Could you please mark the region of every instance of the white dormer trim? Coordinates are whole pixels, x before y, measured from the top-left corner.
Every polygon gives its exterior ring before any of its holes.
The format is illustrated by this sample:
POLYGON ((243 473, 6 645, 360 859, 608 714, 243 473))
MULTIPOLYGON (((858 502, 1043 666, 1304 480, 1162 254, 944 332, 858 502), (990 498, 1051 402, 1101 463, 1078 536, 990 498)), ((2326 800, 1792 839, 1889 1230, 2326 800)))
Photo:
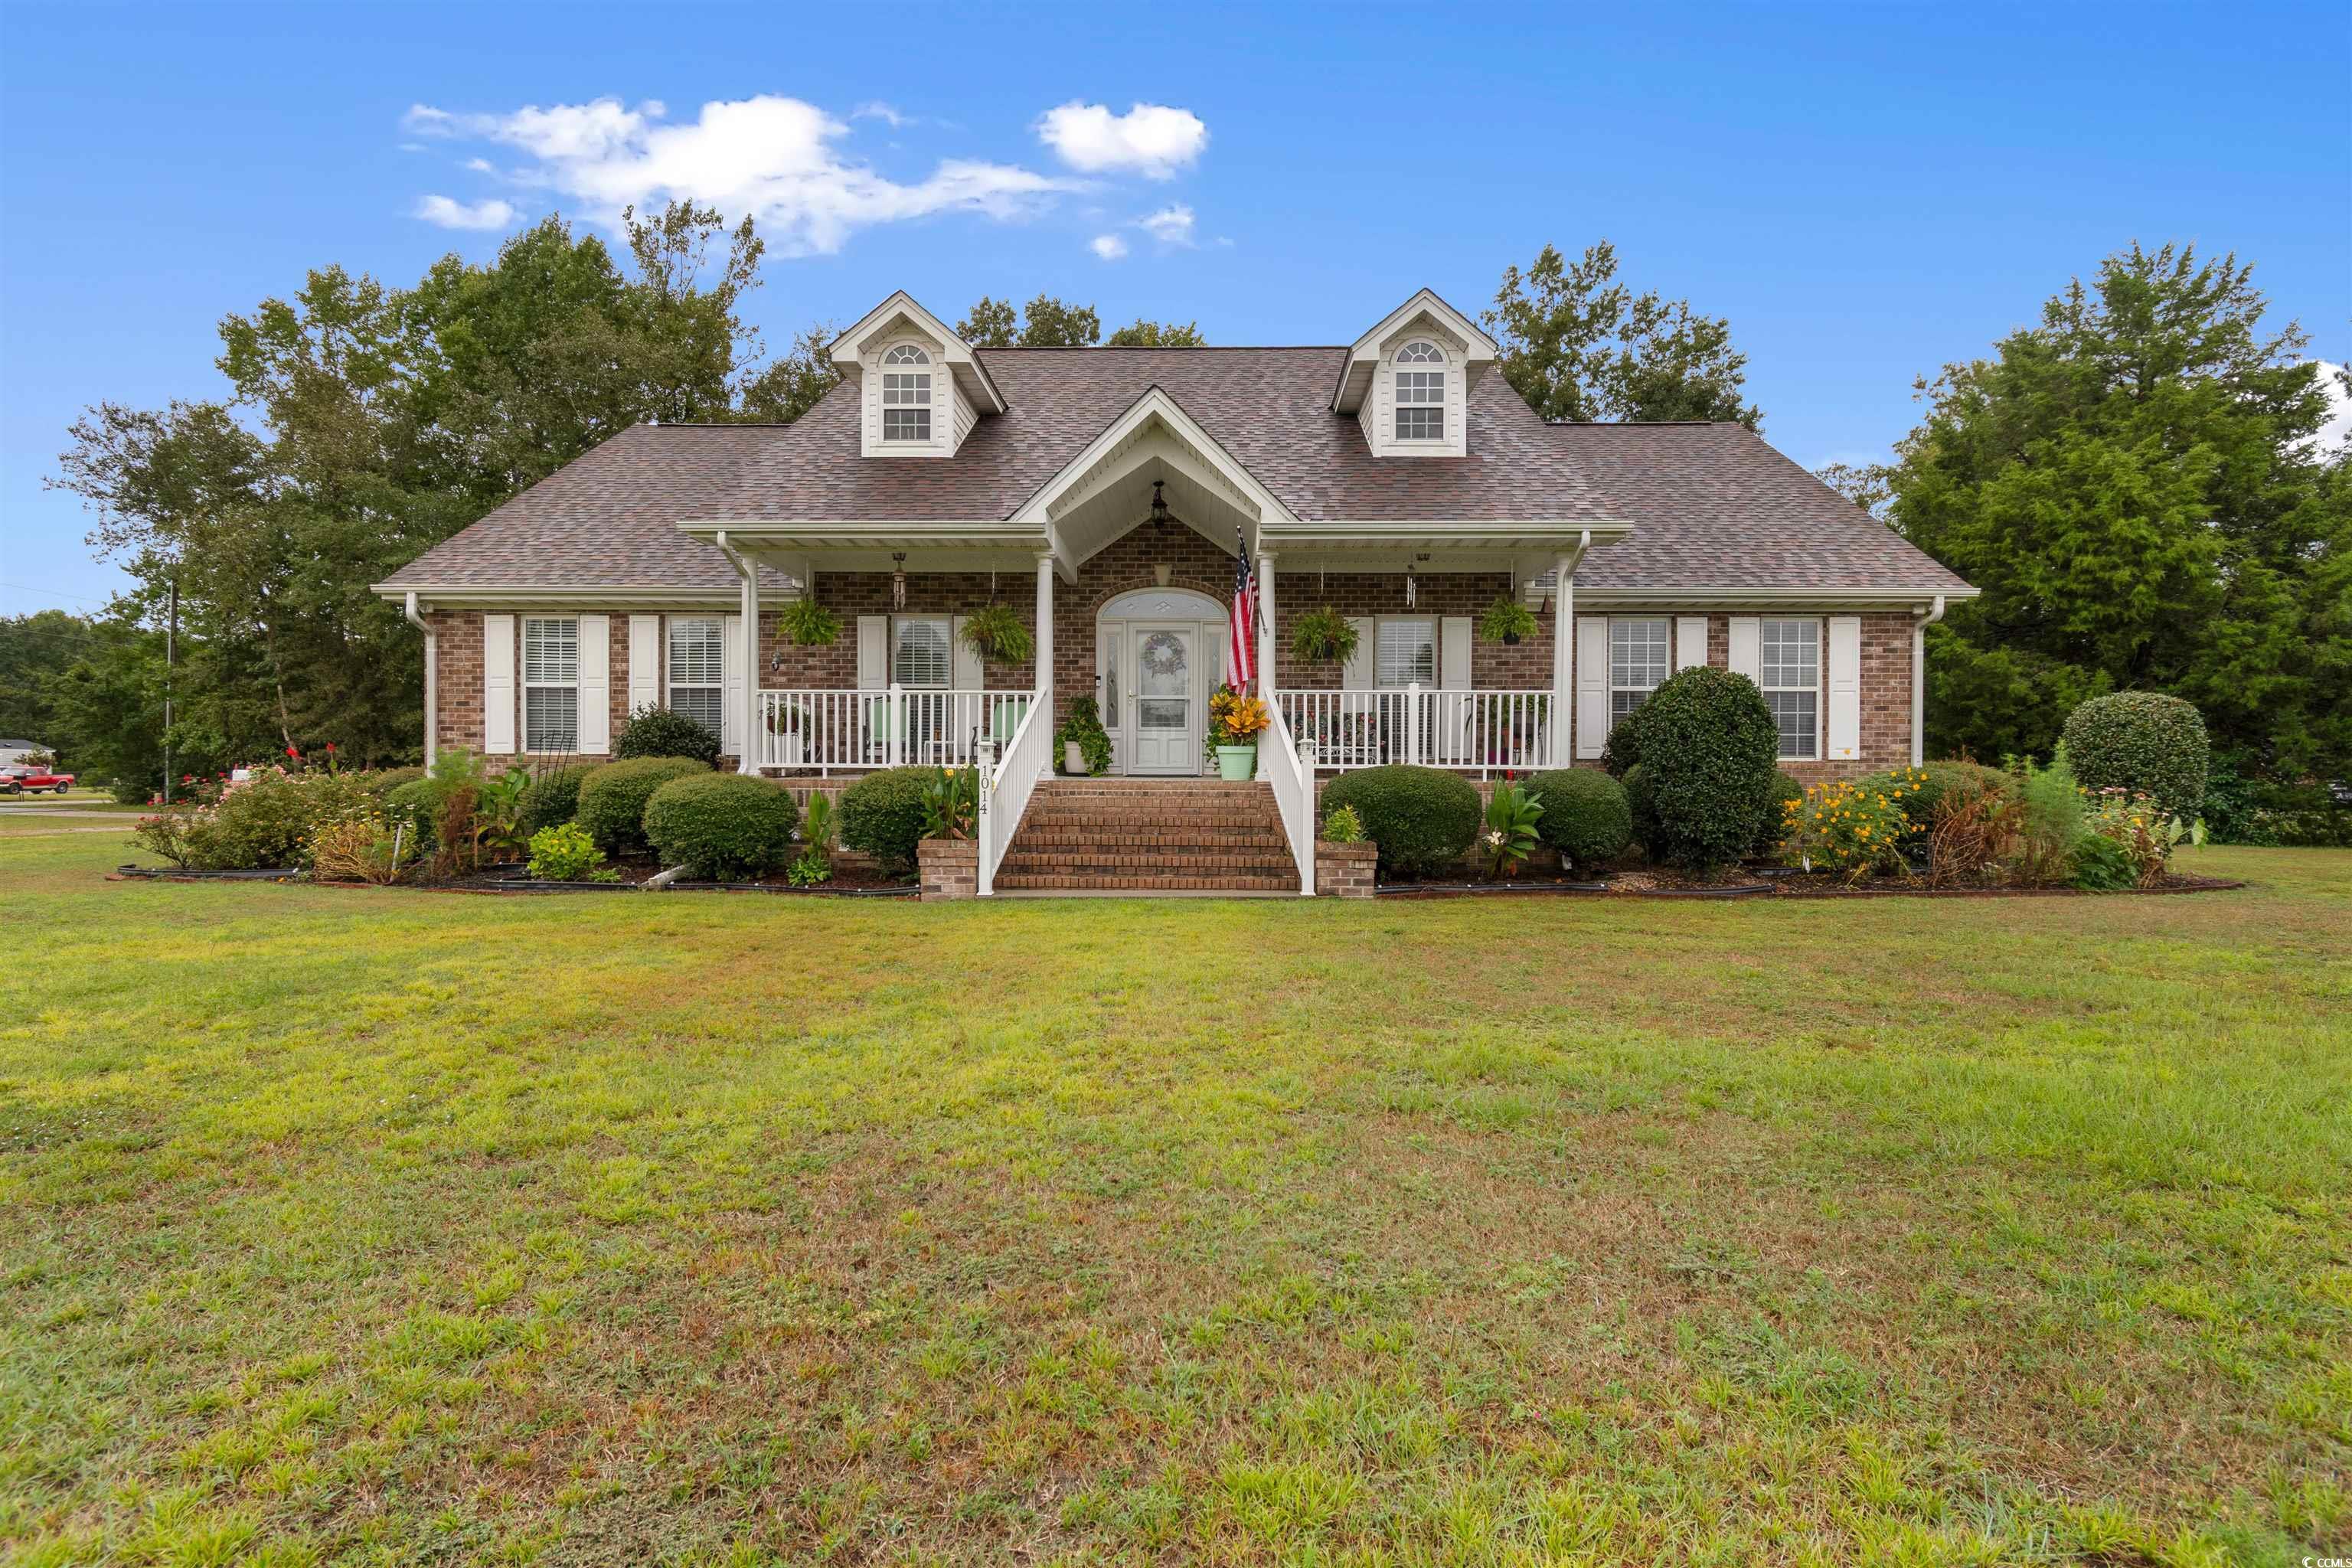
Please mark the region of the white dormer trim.
POLYGON ((1405 342, 1412 329, 1424 329, 1454 355, 1465 393, 1497 361, 1498 347, 1472 320, 1452 307, 1432 290, 1424 287, 1354 342, 1341 365, 1331 405, 1334 413, 1359 413, 1372 392, 1383 361, 1405 342))
POLYGON ((835 367, 858 386, 861 412, 861 455, 870 458, 942 458, 953 455, 982 414, 1003 414, 1007 405, 971 347, 904 291, 898 291, 831 342, 829 348, 835 367), (922 405, 885 402, 893 376, 905 377, 926 368, 903 361, 916 351, 928 357, 929 434, 924 440, 886 435, 886 412, 906 413, 922 405), (903 363, 885 366, 884 360, 896 353, 903 363))

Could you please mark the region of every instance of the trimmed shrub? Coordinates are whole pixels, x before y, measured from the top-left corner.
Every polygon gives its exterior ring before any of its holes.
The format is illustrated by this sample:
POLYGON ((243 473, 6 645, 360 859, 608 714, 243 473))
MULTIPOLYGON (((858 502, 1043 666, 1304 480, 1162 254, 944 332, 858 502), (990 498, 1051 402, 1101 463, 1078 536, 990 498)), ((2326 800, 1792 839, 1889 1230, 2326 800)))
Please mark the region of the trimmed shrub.
POLYGON ((717 880, 756 876, 782 865, 792 858, 799 812, 793 798, 782 787, 751 775, 701 773, 667 781, 652 793, 643 814, 643 831, 663 865, 680 865, 698 879, 717 880))
POLYGON ((520 805, 520 828, 526 836, 534 835, 542 829, 572 822, 577 813, 581 784, 592 770, 588 764, 560 768, 536 777, 523 791, 520 805))
POLYGON ((1621 782, 1626 793, 1633 838, 1648 854, 1657 832, 1654 798, 1649 785, 1649 774, 1641 765, 1635 764, 1625 772, 1621 782))
POLYGON ((323 826, 376 815, 374 795, 358 782, 359 775, 315 772, 289 773, 275 765, 254 769, 248 780, 226 785, 215 800, 179 805, 141 820, 133 832, 141 842, 181 865, 200 869, 241 869, 289 868, 308 864, 310 841, 323 826))
POLYGON ((616 760, 692 757, 709 767, 715 767, 721 747, 721 737, 695 720, 654 704, 645 704, 632 711, 614 738, 612 756, 616 760))
POLYGON ((394 789, 426 776, 426 770, 419 764, 366 771, 358 775, 364 785, 381 797, 387 796, 394 789))
POLYGON ((2111 788, 2147 794, 2167 815, 2194 819, 2202 805, 2210 762, 2210 746, 2205 724, 2196 706, 2175 697, 2134 690, 2098 697, 2080 704, 2066 720, 2062 737, 2078 783, 2094 793, 2111 788))
POLYGON ((1381 869, 1410 876, 1436 871, 1461 860, 1477 837, 1484 815, 1479 792, 1468 780, 1443 770, 1398 764, 1343 773, 1323 791, 1322 809, 1327 816, 1342 808, 1353 808, 1367 836, 1378 847, 1381 869))
POLYGON ((1777 780, 1778 731, 1768 704, 1753 680, 1723 669, 1700 665, 1665 679, 1612 735, 1626 735, 1645 777, 1649 820, 1643 821, 1643 805, 1635 804, 1636 827, 1653 858, 1696 870, 1745 857, 1771 829, 1773 814, 1780 810, 1777 780))
POLYGON ((1543 804, 1544 814, 1536 826, 1539 837, 1580 867, 1608 860, 1624 852, 1632 839, 1632 811, 1623 784, 1603 771, 1589 768, 1570 768, 1538 773, 1529 783, 1529 791, 1543 804))
POLYGON ((635 758, 591 768, 579 787, 575 819, 609 855, 647 849, 643 825, 646 804, 656 790, 673 780, 709 773, 707 765, 689 757, 658 756, 635 758))
POLYGON ((888 871, 903 872, 911 868, 927 823, 926 787, 940 775, 938 768, 908 766, 871 773, 841 792, 836 810, 839 836, 844 846, 870 854, 888 871))
POLYGON ((1785 772, 1776 772, 1773 798, 1762 831, 1751 852, 1759 857, 1777 854, 1786 837, 1786 826, 1791 804, 1801 805, 1807 795, 1804 786, 1785 772))
POLYGON ((140 782, 137 777, 117 777, 108 787, 112 799, 118 805, 139 806, 150 804, 159 792, 155 786, 140 782))

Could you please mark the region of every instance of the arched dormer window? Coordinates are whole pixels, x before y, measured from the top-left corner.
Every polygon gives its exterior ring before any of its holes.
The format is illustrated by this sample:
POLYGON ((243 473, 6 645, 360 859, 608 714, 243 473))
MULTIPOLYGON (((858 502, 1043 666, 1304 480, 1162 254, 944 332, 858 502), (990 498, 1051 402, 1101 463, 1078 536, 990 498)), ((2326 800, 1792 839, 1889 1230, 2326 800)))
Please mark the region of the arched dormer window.
POLYGON ((931 438, 932 374, 930 354, 915 344, 900 344, 888 349, 882 357, 882 439, 890 442, 929 442, 931 438))
POLYGON ((1442 441, 1445 438, 1444 421, 1446 363, 1445 354, 1432 342, 1420 339, 1402 345, 1394 357, 1394 438, 1399 441, 1442 441))

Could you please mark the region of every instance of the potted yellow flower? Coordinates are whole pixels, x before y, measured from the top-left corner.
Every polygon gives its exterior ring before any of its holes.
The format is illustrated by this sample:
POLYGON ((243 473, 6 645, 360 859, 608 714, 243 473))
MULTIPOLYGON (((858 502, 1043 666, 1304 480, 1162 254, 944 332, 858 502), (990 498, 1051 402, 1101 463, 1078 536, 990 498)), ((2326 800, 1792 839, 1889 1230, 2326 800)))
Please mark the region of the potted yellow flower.
POLYGON ((1220 779, 1231 782, 1245 782, 1255 776, 1257 735, 1268 727, 1271 719, 1264 700, 1227 684, 1220 687, 1210 702, 1210 744, 1216 758, 1220 779))

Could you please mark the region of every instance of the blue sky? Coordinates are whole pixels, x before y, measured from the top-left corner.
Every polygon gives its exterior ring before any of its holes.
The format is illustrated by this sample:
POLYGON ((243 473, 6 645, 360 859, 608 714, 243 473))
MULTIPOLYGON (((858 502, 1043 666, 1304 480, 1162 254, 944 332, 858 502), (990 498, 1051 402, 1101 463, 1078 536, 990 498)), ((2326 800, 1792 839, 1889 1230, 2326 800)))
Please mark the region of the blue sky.
POLYGON ((0 6, 0 611, 98 607, 121 579, 89 557, 79 503, 40 488, 83 405, 218 395, 215 325, 331 261, 405 284, 445 250, 488 259, 504 232, 557 206, 587 221, 625 195, 685 182, 761 203, 775 246, 751 313, 776 340, 819 318, 845 323, 900 286, 952 321, 977 295, 1050 292, 1098 304, 1104 320, 1196 319, 1215 343, 1345 342, 1423 283, 1475 312, 1507 263, 1611 238, 1630 280, 1730 318, 1771 440, 1804 464, 1876 458, 1916 421, 1911 381, 2031 319, 2042 299, 2132 238, 2236 250, 2325 360, 2352 357, 2352 137, 2344 120, 2352 14, 2331 5, 1620 8, 1509 22, 1443 7, 945 9, 860 7, 42 7, 0 6))

